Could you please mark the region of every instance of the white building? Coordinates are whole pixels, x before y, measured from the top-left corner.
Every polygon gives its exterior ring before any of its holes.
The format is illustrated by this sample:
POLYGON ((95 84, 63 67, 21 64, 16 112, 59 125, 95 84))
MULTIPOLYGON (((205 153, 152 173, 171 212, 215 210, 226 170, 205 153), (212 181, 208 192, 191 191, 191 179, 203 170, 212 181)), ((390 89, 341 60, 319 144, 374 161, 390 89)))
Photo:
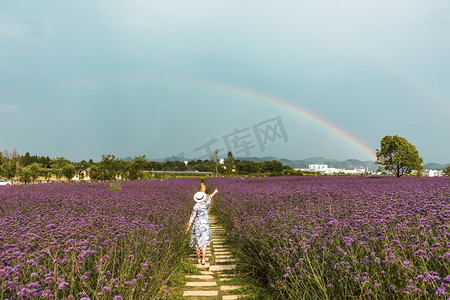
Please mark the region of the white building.
POLYGON ((348 169, 330 168, 325 164, 310 164, 308 169, 299 169, 303 171, 320 172, 321 174, 328 175, 339 174, 354 175, 358 175, 366 173, 366 171, 364 168, 354 169, 348 169))
POLYGON ((317 171, 321 172, 319 171, 324 171, 328 169, 328 165, 324 164, 310 164, 309 167, 309 171, 317 171))
POLYGON ((443 171, 441 170, 424 170, 422 173, 423 176, 430 177, 439 177, 444 176, 443 171))
POLYGON ((351 175, 355 175, 364 174, 366 170, 363 168, 359 169, 345 169, 341 170, 342 173, 351 175))

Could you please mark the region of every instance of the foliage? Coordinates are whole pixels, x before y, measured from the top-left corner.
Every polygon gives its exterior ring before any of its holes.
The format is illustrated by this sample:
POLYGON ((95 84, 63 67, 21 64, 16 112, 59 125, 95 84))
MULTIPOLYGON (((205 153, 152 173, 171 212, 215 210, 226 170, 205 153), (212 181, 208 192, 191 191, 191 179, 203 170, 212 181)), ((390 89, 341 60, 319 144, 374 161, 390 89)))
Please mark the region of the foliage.
POLYGON ((264 174, 273 176, 277 176, 282 175, 285 170, 290 170, 287 168, 279 161, 274 160, 272 161, 255 162, 251 161, 238 161, 236 164, 236 170, 238 174, 245 175, 264 174))
POLYGON ((224 161, 224 173, 227 175, 231 175, 236 171, 235 168, 236 168, 235 164, 235 160, 231 151, 229 151, 227 155, 227 157, 224 161))
POLYGON ((70 180, 75 176, 76 172, 74 164, 68 163, 63 167, 62 172, 63 176, 67 178, 68 181, 72 181, 70 180))
POLYGON ((43 167, 38 163, 33 163, 24 168, 28 168, 30 172, 31 181, 34 182, 35 182, 37 178, 41 175, 43 167))
POLYGON ((162 170, 165 171, 183 171, 187 170, 187 166, 183 163, 185 162, 177 161, 167 161, 162 164, 162 170))
POLYGON ((133 160, 133 165, 135 165, 138 170, 141 171, 145 169, 147 165, 148 162, 146 158, 146 155, 141 155, 143 156, 135 156, 133 160))
POLYGON ((95 165, 93 165, 89 168, 88 173, 91 181, 96 182, 101 180, 102 178, 102 172, 101 174, 99 166, 95 165))
POLYGON ((51 161, 51 166, 52 172, 56 177, 58 180, 63 176, 64 176, 63 170, 66 165, 71 163, 71 162, 63 157, 57 157, 51 161))
POLYGON ((448 165, 443 171, 444 175, 446 176, 450 176, 450 165, 448 165))
POLYGON ((39 156, 35 155, 31 156, 29 152, 26 152, 26 154, 20 158, 20 165, 24 167, 32 164, 37 163, 42 166, 46 168, 49 168, 51 163, 51 159, 47 156, 46 157, 42 156, 39 156))
POLYGON ((243 271, 261 282, 262 286, 270 288, 274 299, 444 299, 443 295, 450 292, 450 275, 449 253, 450 234, 448 228, 450 205, 448 201, 450 194, 447 178, 406 178, 400 181, 389 177, 380 178, 318 177, 247 178, 238 180, 231 178, 209 178, 205 180, 209 189, 219 188, 220 192, 216 197, 213 208, 228 232, 228 240, 238 253, 243 271))
POLYGON ((284 175, 289 176, 303 176, 305 175, 303 171, 299 170, 295 170, 292 168, 285 168, 284 173, 284 175))
POLYGON ((417 174, 421 174, 423 160, 420 156, 415 146, 411 144, 404 138, 397 135, 393 136, 386 135, 381 141, 381 145, 380 150, 377 149, 376 155, 378 164, 383 165, 386 170, 391 172, 399 177, 410 174, 414 171, 417 174))
POLYGON ((284 170, 282 163, 278 161, 274 160, 272 161, 262 162, 260 163, 261 167, 260 168, 262 172, 269 173, 275 175, 281 175, 281 174, 284 170))
POLYGON ((260 171, 260 166, 258 163, 251 161, 243 161, 236 164, 236 169, 239 174, 247 175, 252 174, 259 173, 260 171))
POLYGON ((0 176, 9 180, 15 176, 17 172, 17 164, 15 160, 10 157, 9 157, 8 153, 3 153, 5 154, 0 153, 0 176))
MULTIPOLYGON (((14 163, 20 160, 22 166, 29 166, 35 163, 40 164, 41 168, 38 173, 48 181, 53 173, 59 181, 63 176, 69 181, 76 175, 81 182, 88 175, 91 182, 95 182, 99 181, 130 180, 173 177, 184 176, 188 175, 173 175, 170 171, 188 171, 195 170, 201 172, 211 172, 215 174, 220 174, 232 176, 269 176, 292 175, 304 175, 299 171, 295 171, 278 161, 259 162, 247 161, 242 161, 234 158, 232 152, 229 152, 223 164, 219 163, 219 152, 216 150, 210 160, 202 160, 190 161, 186 164, 180 161, 168 161, 162 162, 148 161, 145 155, 139 156, 135 156, 132 161, 125 161, 110 154, 106 155, 102 155, 102 160, 96 163, 92 160, 72 163, 67 159, 63 157, 59 157, 49 160, 48 157, 41 157, 27 153, 22 157, 16 152, 9 154, 5 151, 6 155, 0 156, 0 176, 10 179, 16 175, 18 163, 14 163), (154 174, 147 171, 167 171, 167 174, 154 174), (7 159, 4 157, 12 157, 7 159)), ((188 176, 205 176, 198 174, 192 173, 188 176)), ((37 180, 35 177, 29 180, 37 180)))
POLYGON ((145 157, 147 157, 144 155, 142 156, 135 156, 132 162, 128 168, 128 170, 127 174, 124 174, 127 178, 128 179, 132 180, 141 179, 143 178, 143 171, 146 167, 148 162, 147 161, 145 157))
POLYGON ((22 183, 26 184, 32 182, 32 173, 30 169, 30 166, 25 166, 27 167, 19 167, 19 169, 18 173, 19 179, 22 183))
POLYGON ((117 172, 122 166, 123 168, 123 161, 116 158, 114 155, 109 154, 107 155, 102 155, 102 160, 97 164, 98 168, 98 170, 100 173, 100 179, 106 181, 116 180, 117 172))
POLYGON ((188 166, 187 164, 188 169, 193 169, 202 172, 212 172, 215 170, 215 166, 212 161, 206 160, 195 160, 197 161, 192 161, 188 162, 188 166))
POLYGON ((165 165, 161 162, 159 162, 149 161, 147 165, 147 169, 150 170, 161 171, 163 169, 163 165, 165 165))

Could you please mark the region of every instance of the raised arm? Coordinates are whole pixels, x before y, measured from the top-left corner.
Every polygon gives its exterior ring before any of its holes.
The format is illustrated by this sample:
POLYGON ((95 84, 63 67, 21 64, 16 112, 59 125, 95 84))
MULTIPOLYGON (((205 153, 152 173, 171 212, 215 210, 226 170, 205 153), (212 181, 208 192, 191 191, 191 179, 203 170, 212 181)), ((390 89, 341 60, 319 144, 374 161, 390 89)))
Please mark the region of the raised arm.
POLYGON ((212 194, 211 193, 206 202, 206 204, 207 207, 208 209, 211 203, 211 201, 214 195, 218 193, 218 191, 216 188, 212 194))

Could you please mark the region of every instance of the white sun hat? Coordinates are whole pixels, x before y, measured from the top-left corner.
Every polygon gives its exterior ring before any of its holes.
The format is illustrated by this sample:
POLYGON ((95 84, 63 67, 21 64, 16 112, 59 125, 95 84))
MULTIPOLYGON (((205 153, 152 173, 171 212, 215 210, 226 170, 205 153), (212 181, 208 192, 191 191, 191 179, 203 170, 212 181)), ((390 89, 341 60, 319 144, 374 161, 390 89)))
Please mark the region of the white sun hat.
POLYGON ((206 193, 202 192, 197 192, 194 196, 194 200, 197 202, 203 202, 205 201, 207 197, 206 193))

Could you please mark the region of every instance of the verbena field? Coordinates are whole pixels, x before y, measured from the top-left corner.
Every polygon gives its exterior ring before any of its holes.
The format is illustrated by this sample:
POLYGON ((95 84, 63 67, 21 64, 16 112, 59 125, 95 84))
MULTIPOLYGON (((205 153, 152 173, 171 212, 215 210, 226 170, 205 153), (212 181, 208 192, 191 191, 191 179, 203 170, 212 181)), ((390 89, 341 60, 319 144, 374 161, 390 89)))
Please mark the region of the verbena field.
POLYGON ((277 177, 260 179, 212 178, 205 181, 210 189, 218 187, 220 192, 215 199, 214 210, 229 232, 229 241, 237 248, 242 269, 271 289, 275 299, 342 299, 346 298, 367 299, 447 299, 450 288, 450 230, 450 180, 446 178, 354 178, 347 177, 291 178, 277 177))
POLYGON ((1 187, 0 192, 0 299, 82 299, 86 297, 93 299, 151 299, 165 295, 165 282, 170 274, 174 272, 180 257, 185 253, 183 229, 192 208, 192 196, 200 187, 200 179, 170 179, 162 181, 143 181, 121 182, 121 190, 110 189, 110 183, 65 183, 1 187))
MULTIPOLYGON (((213 202, 213 209, 228 231, 228 240, 237 252, 240 269, 259 281, 276 299, 449 299, 450 229, 450 180, 446 178, 416 178, 278 177, 274 178, 207 178, 206 184, 209 191, 217 187, 219 191, 213 202)), ((181 257, 186 255, 186 237, 183 233, 193 205, 192 195, 200 188, 200 179, 168 179, 160 180, 120 182, 120 189, 108 183, 65 183, 1 187, 0 192, 0 299, 145 299, 164 298, 167 291, 166 281, 177 268, 181 257)))

